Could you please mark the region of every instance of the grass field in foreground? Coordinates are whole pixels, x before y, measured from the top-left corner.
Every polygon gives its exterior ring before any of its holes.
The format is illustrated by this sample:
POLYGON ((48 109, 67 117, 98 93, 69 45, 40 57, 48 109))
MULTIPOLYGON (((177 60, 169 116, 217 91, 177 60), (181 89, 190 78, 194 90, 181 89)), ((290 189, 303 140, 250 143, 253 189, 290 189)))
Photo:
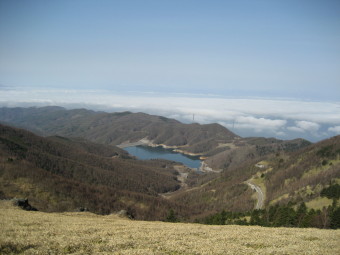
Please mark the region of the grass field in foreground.
POLYGON ((340 230, 301 229, 285 228, 272 228, 241 226, 213 226, 193 224, 133 221, 112 215, 102 216, 89 213, 55 213, 29 212, 13 207, 9 201, 0 201, 0 254, 340 254, 340 230))

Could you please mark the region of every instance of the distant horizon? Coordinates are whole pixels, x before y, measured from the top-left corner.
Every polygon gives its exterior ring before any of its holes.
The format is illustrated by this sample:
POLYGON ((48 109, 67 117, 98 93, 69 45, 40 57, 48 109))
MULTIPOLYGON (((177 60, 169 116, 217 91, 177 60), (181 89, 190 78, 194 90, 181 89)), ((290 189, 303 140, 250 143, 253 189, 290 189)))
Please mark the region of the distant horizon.
POLYGON ((257 98, 240 98, 217 96, 191 95, 187 94, 145 93, 135 92, 123 93, 111 92, 107 90, 38 89, 34 90, 14 89, 6 89, 6 93, 0 93, 0 107, 30 107, 59 106, 69 109, 83 108, 91 110, 110 112, 119 112, 123 111, 140 112, 162 116, 175 119, 185 123, 191 123, 195 114, 195 122, 202 124, 217 123, 222 125, 241 137, 259 136, 264 137, 274 137, 279 139, 288 140, 298 138, 302 138, 315 142, 340 134, 340 101, 326 102, 309 100, 257 98))

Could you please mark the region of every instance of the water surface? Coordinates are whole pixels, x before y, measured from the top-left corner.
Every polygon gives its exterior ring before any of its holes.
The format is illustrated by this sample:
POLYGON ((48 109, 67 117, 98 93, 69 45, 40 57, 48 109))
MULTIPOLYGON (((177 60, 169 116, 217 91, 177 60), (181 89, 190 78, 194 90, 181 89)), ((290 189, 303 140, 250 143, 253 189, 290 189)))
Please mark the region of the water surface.
POLYGON ((191 156, 176 152, 175 152, 171 149, 166 149, 160 146, 156 147, 154 147, 139 145, 140 146, 135 146, 123 148, 131 155, 138 157, 136 158, 145 160, 154 159, 164 159, 172 161, 180 162, 187 166, 191 168, 199 168, 201 163, 199 157, 195 156, 191 156))

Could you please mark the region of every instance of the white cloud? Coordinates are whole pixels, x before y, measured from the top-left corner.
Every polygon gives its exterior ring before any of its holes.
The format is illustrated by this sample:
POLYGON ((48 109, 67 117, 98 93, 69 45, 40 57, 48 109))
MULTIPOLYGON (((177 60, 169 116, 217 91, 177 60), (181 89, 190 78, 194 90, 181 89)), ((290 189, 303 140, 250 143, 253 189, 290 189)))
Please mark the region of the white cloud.
POLYGON ((287 127, 288 130, 296 132, 305 133, 303 132, 308 132, 312 133, 316 135, 318 130, 320 129, 320 124, 314 122, 301 120, 302 121, 295 121, 296 126, 291 126, 287 127))
POLYGON ((305 130, 301 128, 294 126, 290 126, 286 128, 289 130, 295 132, 301 132, 301 133, 305 132, 305 130))
POLYGON ((319 135, 326 131, 339 133, 340 123, 340 102, 319 102, 277 99, 251 98, 247 99, 241 98, 224 98, 215 96, 176 94, 142 93, 135 92, 119 93, 114 91, 94 90, 30 89, 23 89, 0 91, 0 105, 7 106, 18 106, 22 105, 29 106, 58 105, 72 108, 81 107, 109 111, 123 111, 128 110, 134 112, 138 111, 165 116, 191 123, 195 114, 195 122, 204 123, 218 122, 225 126, 245 135, 256 132, 260 135, 276 136, 296 138, 296 131, 302 136, 316 140, 320 139, 319 135))
POLYGON ((334 126, 327 129, 329 130, 327 131, 332 132, 338 134, 340 134, 340 126, 334 126))
POLYGON ((277 136, 284 137, 287 135, 285 132, 279 131, 277 132, 275 132, 277 136))
POLYGON ((297 121, 295 122, 297 126, 297 127, 302 129, 306 131, 313 132, 315 132, 319 130, 320 126, 318 123, 307 121, 297 121))
POLYGON ((236 128, 253 129, 257 132, 262 132, 260 131, 268 130, 275 131, 285 126, 287 122, 286 120, 281 120, 277 119, 271 120, 273 119, 258 118, 251 116, 241 116, 236 118, 235 125, 236 128))

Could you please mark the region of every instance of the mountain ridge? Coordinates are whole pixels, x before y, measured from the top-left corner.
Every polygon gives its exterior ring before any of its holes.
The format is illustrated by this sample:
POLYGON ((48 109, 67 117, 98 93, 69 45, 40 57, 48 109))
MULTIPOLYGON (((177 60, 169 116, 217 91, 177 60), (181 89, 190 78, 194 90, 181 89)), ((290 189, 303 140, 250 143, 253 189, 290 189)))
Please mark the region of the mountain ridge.
MULTIPOLYGON (((52 107, 30 108, 0 108, 0 122, 28 129, 40 135, 58 135, 66 137, 81 137, 94 142, 104 144, 117 145, 128 142, 135 142, 145 138, 155 145, 161 145, 170 147, 180 150, 184 153, 200 155, 204 157, 208 157, 229 149, 244 147, 244 145, 254 145, 251 138, 242 138, 232 132, 219 124, 215 123, 201 125, 197 123, 185 124, 174 119, 170 119, 165 117, 140 113, 123 112, 117 113, 96 112, 91 110, 81 109, 66 110, 64 107, 52 107)), ((266 144, 272 144, 274 139, 277 142, 283 141, 276 139, 256 138, 266 144)), ((310 143, 306 140, 305 144, 298 142, 302 147, 310 143)), ((296 142, 292 141, 289 143, 293 144, 296 142)), ((301 146, 297 146, 297 150, 301 146)))

